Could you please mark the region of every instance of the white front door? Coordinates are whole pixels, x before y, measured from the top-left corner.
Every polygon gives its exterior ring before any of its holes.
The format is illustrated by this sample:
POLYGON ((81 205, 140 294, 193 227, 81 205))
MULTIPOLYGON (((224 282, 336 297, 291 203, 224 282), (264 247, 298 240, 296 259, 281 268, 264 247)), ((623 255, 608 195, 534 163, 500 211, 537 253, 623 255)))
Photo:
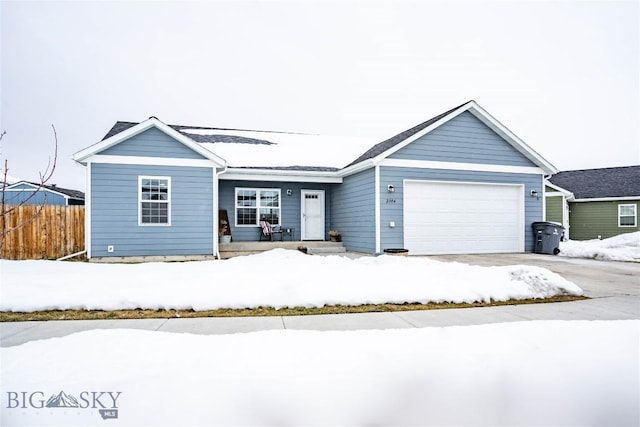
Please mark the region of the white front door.
POLYGON ((325 211, 324 190, 301 190, 301 236, 302 240, 324 240, 325 230, 324 224, 325 220, 325 211))

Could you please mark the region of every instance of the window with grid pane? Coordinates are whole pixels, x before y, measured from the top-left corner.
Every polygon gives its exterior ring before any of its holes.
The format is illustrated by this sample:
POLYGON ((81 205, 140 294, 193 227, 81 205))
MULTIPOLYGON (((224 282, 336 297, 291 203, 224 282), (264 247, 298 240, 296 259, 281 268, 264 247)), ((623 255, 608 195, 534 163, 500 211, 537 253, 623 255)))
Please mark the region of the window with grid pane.
POLYGON ((280 204, 281 196, 281 189, 240 188, 236 188, 236 226, 257 226, 262 219, 268 221, 273 225, 280 225, 280 216, 281 208, 280 204))
POLYGON ((618 223, 619 227, 637 227, 637 204, 622 204, 618 206, 618 223))
POLYGON ((170 193, 171 181, 169 177, 139 176, 139 225, 170 225, 170 193))

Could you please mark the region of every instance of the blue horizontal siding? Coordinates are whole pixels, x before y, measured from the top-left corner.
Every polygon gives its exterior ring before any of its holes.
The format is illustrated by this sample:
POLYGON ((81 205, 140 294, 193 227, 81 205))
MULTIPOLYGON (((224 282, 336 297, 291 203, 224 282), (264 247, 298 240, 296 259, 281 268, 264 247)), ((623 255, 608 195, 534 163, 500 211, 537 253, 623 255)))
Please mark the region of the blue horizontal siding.
POLYGON ((204 159, 204 157, 168 135, 156 128, 151 128, 100 152, 99 154, 104 155, 136 156, 151 157, 178 158, 197 159, 204 159))
POLYGON ((375 177, 374 168, 366 170, 344 178, 343 183, 335 188, 332 194, 331 207, 332 228, 338 229, 341 233, 343 244, 347 250, 368 253, 375 253, 375 177))
POLYGON ((440 170, 391 167, 380 167, 380 181, 381 203, 380 210, 381 232, 381 247, 404 247, 403 236, 404 232, 403 215, 403 180, 419 180, 465 182, 512 184, 524 184, 524 208, 525 216, 524 221, 525 251, 533 251, 534 243, 531 227, 531 223, 542 220, 543 216, 542 209, 543 203, 542 198, 538 199, 529 195, 532 189, 542 195, 542 176, 534 174, 523 174, 465 171, 440 170), (387 193, 387 187, 391 183, 395 188, 395 193, 387 193), (390 221, 395 221, 395 227, 391 229, 388 225, 390 221), (387 199, 393 199, 394 203, 386 203, 387 199))
POLYGON ((328 232, 331 226, 330 201, 334 184, 289 182, 240 181, 236 180, 220 180, 219 185, 219 208, 227 211, 231 228, 232 238, 234 242, 259 240, 261 232, 258 226, 236 226, 235 199, 235 189, 239 187, 248 188, 271 189, 281 189, 281 227, 296 228, 292 240, 301 240, 301 190, 325 190, 325 231, 328 232), (288 196, 286 192, 287 188, 292 190, 292 195, 288 196))
POLYGON ((107 256, 178 255, 194 255, 213 254, 213 172, 212 168, 163 166, 100 164, 91 164, 91 242, 92 256, 98 257, 107 256), (138 226, 138 179, 140 175, 171 177, 171 226, 138 226), (116 250, 112 253, 107 253, 107 245, 113 245, 116 250))
POLYGON ((34 194, 35 189, 33 187, 26 185, 20 185, 14 187, 10 190, 5 191, 4 198, 6 204, 40 205, 44 204, 49 205, 59 205, 63 206, 67 205, 66 199, 65 197, 42 188, 34 194))
POLYGON ((394 159, 403 159, 467 163, 473 163, 518 166, 536 166, 533 162, 528 159, 492 130, 469 112, 465 112, 416 140, 388 157, 394 159))

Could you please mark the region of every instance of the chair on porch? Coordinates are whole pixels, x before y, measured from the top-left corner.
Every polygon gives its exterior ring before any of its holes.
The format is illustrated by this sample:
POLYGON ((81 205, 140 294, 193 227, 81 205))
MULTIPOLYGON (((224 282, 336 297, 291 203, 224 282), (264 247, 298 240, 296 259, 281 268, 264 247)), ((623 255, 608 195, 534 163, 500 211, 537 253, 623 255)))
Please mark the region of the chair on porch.
POLYGON ((283 230, 281 230, 279 226, 272 226, 267 220, 261 220, 260 223, 261 230, 260 241, 267 240, 274 241, 274 235, 277 237, 278 234, 280 236, 279 240, 283 242, 283 230))

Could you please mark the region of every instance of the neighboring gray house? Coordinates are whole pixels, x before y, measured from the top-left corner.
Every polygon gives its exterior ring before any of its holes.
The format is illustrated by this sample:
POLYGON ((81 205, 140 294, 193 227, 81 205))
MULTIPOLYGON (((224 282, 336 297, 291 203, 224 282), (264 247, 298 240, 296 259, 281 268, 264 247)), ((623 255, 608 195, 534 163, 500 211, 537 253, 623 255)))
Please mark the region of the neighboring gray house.
POLYGON ((25 181, 19 181, 4 187, 4 200, 6 204, 13 205, 23 204, 28 205, 59 205, 63 206, 78 205, 84 205, 84 193, 80 191, 59 187, 55 185, 41 185, 36 183, 25 181))
POLYGON ((354 138, 343 139, 299 134, 166 125, 153 116, 142 123, 117 122, 103 140, 75 154, 74 159, 87 167, 86 228, 88 258, 115 256, 189 255, 218 255, 218 210, 227 211, 234 242, 259 240, 258 220, 263 217, 278 225, 294 228, 294 240, 326 240, 329 229, 338 229, 347 250, 378 254, 387 248, 408 248, 411 254, 524 252, 533 250, 531 222, 543 220, 544 176, 556 172, 555 168, 472 100, 377 144, 354 138))
POLYGON ((628 166, 567 171, 560 172, 549 178, 546 195, 546 214, 548 220, 562 223, 567 230, 570 238, 574 240, 582 240, 611 237, 640 230, 638 222, 638 206, 640 202, 640 166, 628 166))

